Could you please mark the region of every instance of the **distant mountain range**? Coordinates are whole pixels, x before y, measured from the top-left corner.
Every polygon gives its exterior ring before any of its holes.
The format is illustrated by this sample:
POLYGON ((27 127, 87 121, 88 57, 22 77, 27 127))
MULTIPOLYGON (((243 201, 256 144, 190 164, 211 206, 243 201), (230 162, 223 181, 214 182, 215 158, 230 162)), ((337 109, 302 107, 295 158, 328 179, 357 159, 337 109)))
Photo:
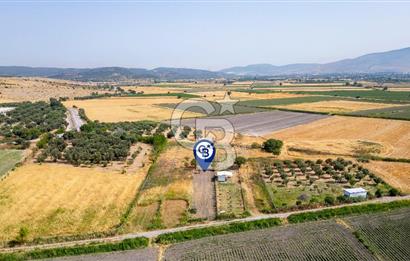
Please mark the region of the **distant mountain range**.
POLYGON ((218 71, 213 71, 197 69, 160 67, 151 70, 138 68, 111 67, 91 68, 59 68, 12 66, 0 66, 0 76, 34 76, 73 80, 88 81, 120 81, 134 79, 182 80, 195 80, 210 79, 257 76, 303 75, 314 75, 344 73, 410 73, 410 47, 402 49, 365 55, 352 59, 347 59, 335 62, 323 64, 308 63, 294 64, 279 66, 268 64, 258 64, 243 66, 232 67, 218 71))
POLYGON ((402 49, 385 52, 375 53, 365 55, 352 59, 347 59, 325 64, 306 63, 296 64, 292 64, 281 66, 277 66, 269 64, 257 64, 245 66, 241 66, 228 68, 220 71, 225 73, 237 75, 256 76, 274 76, 281 75, 304 74, 323 74, 346 73, 410 73, 410 47, 402 49))
POLYGON ((83 68, 57 68, 33 67, 11 66, 0 66, 0 76, 33 76, 54 78, 61 79, 85 81, 120 81, 136 79, 180 80, 195 79, 230 78, 231 76, 221 72, 215 72, 206 70, 179 68, 167 68, 163 67, 150 70, 137 68, 111 67, 89 68, 91 69, 83 68))

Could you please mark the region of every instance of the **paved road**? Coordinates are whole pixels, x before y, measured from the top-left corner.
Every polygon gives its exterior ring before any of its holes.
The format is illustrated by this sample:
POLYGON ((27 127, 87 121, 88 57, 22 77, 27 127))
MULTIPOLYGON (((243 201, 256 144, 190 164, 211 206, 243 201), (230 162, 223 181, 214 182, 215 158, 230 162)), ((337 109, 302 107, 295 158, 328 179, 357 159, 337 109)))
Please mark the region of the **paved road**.
POLYGON ((75 130, 78 132, 80 131, 80 127, 84 124, 84 122, 79 115, 78 109, 74 108, 68 108, 67 111, 67 119, 66 119, 68 123, 67 129, 68 131, 75 130))
MULTIPOLYGON (((229 220, 222 220, 211 221, 206 223, 174 228, 158 230, 128 234, 105 238, 100 238, 85 240, 66 242, 49 244, 29 246, 18 247, 12 248, 5 248, 0 250, 2 252, 8 252, 20 250, 29 250, 37 248, 51 248, 67 246, 71 246, 92 243, 111 242, 120 241, 126 239, 141 237, 154 238, 162 234, 187 230, 196 228, 200 228, 214 226, 227 224, 235 222, 241 222, 259 220, 271 218, 287 218, 289 215, 298 213, 311 212, 319 211, 325 209, 330 209, 339 208, 347 205, 341 205, 339 206, 327 207, 323 208, 295 211, 283 213, 266 214, 239 219, 229 220)), ((387 197, 379 198, 372 200, 350 204, 348 206, 357 205, 361 205, 371 203, 384 203, 406 199, 410 199, 410 195, 405 196, 397 197, 387 197)))

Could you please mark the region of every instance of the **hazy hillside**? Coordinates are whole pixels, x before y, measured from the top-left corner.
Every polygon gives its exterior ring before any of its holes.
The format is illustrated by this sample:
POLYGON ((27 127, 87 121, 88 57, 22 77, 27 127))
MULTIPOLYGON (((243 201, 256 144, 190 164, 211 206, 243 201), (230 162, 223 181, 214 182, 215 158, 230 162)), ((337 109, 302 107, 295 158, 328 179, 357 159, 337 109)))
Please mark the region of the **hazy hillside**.
POLYGON ((325 64, 316 64, 310 63, 292 64, 281 66, 277 66, 269 64, 257 64, 245 66, 240 66, 228 68, 220 71, 213 71, 197 69, 160 67, 150 70, 138 68, 111 67, 91 68, 51 68, 12 66, 0 66, 0 76, 38 76, 72 80, 91 81, 117 81, 131 79, 140 79, 145 78, 167 80, 205 79, 226 78, 237 76, 269 76, 299 74, 318 74, 341 73, 379 73, 383 72, 396 73, 410 73, 410 48, 404 48, 387 52, 383 52, 364 55, 353 59, 347 59, 325 64))
POLYGON ((197 69, 173 68, 156 68, 151 70, 136 68, 110 67, 106 67, 86 69, 58 68, 42 68, 15 66, 0 66, 0 76, 37 76, 71 80, 90 81, 117 81, 131 79, 141 79, 145 78, 169 80, 184 79, 208 79, 226 77, 230 76, 223 73, 197 69))
POLYGON ((353 59, 347 59, 331 63, 323 64, 292 64, 281 66, 276 66, 268 64, 258 64, 239 67, 234 67, 221 70, 221 72, 229 73, 239 75, 274 75, 297 74, 315 74, 338 73, 370 73, 385 72, 406 73, 410 73, 410 48, 401 49, 385 52, 376 53, 364 55, 353 59))

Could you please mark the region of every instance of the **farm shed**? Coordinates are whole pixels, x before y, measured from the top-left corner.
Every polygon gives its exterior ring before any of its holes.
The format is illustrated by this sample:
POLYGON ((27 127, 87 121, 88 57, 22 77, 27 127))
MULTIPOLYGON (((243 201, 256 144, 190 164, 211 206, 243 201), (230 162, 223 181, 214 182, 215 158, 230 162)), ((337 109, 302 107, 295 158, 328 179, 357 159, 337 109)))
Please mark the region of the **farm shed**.
POLYGON ((233 174, 233 173, 229 171, 218 171, 216 174, 217 180, 220 182, 225 182, 234 175, 233 174))
POLYGON ((365 189, 361 188, 348 188, 343 190, 344 191, 344 195, 351 198, 356 197, 367 197, 367 191, 365 189))

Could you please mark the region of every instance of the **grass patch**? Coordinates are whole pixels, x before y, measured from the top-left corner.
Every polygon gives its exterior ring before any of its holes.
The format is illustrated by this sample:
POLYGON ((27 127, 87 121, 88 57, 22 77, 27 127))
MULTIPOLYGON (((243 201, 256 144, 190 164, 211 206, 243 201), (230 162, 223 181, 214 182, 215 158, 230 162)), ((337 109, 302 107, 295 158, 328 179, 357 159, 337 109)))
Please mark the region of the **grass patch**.
POLYGON ((211 227, 201 228, 182 231, 164 234, 161 235, 156 238, 155 242, 161 244, 167 244, 181 242, 189 240, 197 239, 210 236, 221 235, 231 233, 241 232, 251 230, 267 228, 277 226, 283 223, 279 218, 272 218, 270 219, 266 219, 247 222, 240 222, 230 223, 230 224, 211 227))
POLYGON ((333 91, 297 91, 292 93, 300 94, 323 95, 337 97, 347 97, 359 99, 372 100, 377 100, 389 102, 410 102, 410 91, 393 91, 371 90, 335 90, 333 91))
POLYGON ((115 243, 95 244, 80 246, 66 247, 55 248, 49 249, 38 249, 30 251, 24 252, 15 253, 7 254, 0 254, 0 260, 16 260, 39 259, 52 258, 66 256, 74 256, 88 254, 100 253, 105 252, 122 251, 143 248, 148 246, 149 242, 148 238, 139 237, 141 238, 126 239, 120 242, 115 243))
POLYGON ((21 151, 17 150, 0 150, 0 177, 4 175, 13 168, 14 168, 17 163, 21 160, 22 156, 22 155, 21 151))
POLYGON ((349 115, 358 116, 370 117, 379 118, 395 119, 404 120, 410 120, 410 105, 408 106, 392 107, 388 108, 376 109, 359 111, 355 112, 349 113, 349 115))

